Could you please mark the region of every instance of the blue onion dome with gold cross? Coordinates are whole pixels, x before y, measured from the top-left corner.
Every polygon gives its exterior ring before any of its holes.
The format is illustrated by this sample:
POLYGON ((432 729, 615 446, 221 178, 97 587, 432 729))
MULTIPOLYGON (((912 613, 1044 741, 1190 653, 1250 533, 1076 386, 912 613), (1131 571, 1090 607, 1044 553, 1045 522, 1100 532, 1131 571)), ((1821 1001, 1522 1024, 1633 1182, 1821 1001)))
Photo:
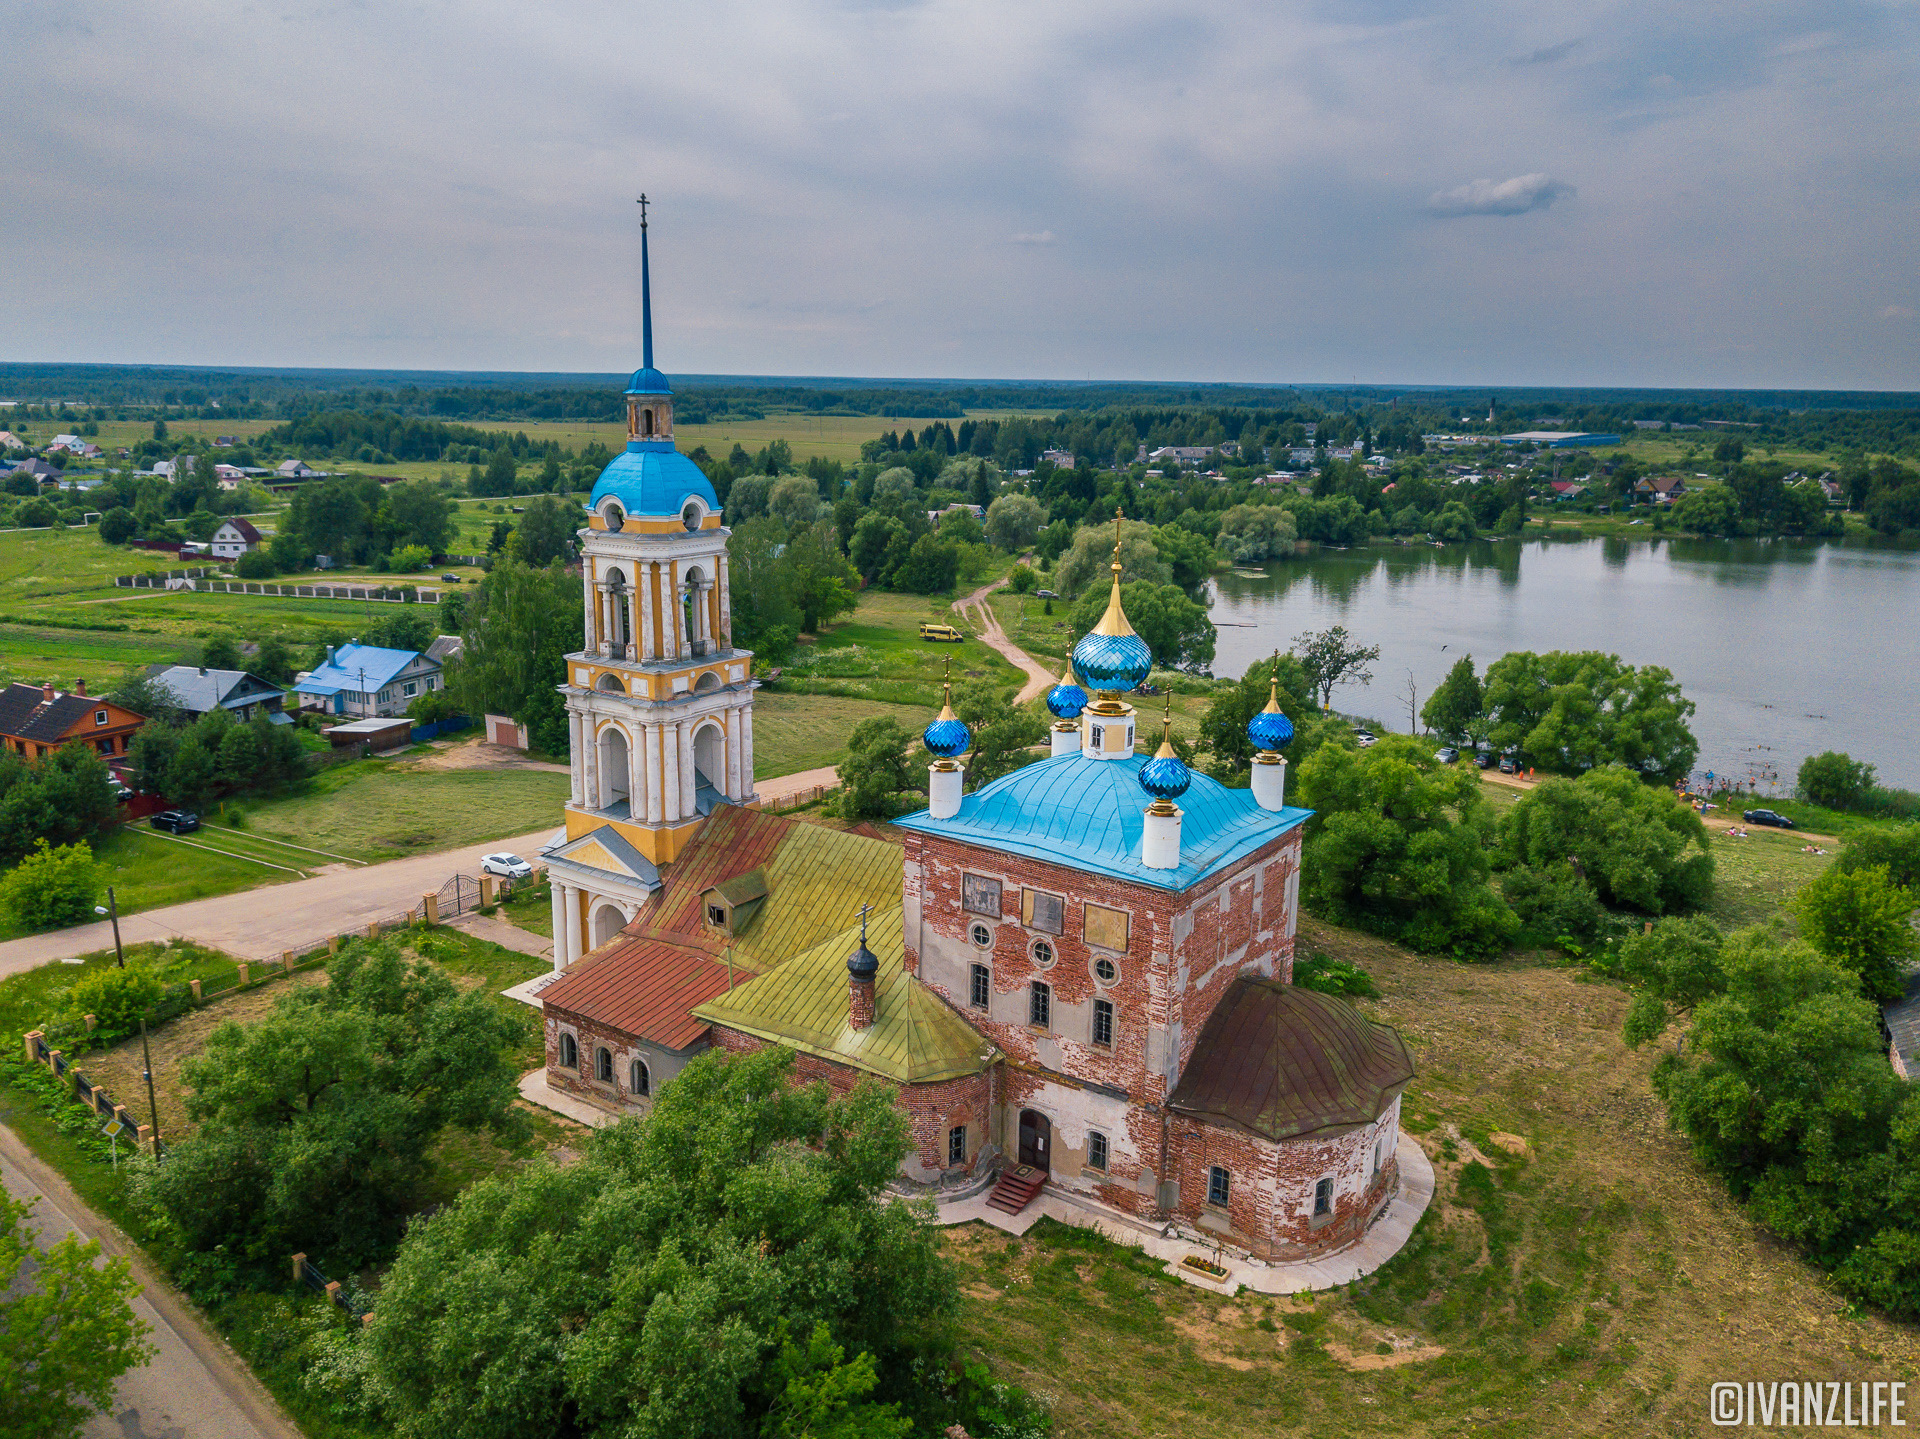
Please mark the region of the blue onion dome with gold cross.
POLYGON ((1071 658, 1073 668, 1083 683, 1093 690, 1112 693, 1134 690, 1148 676, 1153 665, 1150 647, 1133 630, 1124 613, 1121 596, 1120 530, 1121 512, 1115 511, 1116 539, 1113 553, 1111 590, 1108 607, 1097 625, 1075 645, 1071 658))
POLYGON ((927 750, 939 759, 953 759, 967 752, 970 746, 971 738, 969 727, 955 715, 951 705, 950 677, 943 685, 944 693, 943 706, 939 714, 923 731, 923 742, 927 750))
POLYGON ((1280 709, 1277 700, 1277 671, 1270 679, 1270 693, 1267 705, 1247 723, 1247 737, 1257 751, 1276 752, 1290 742, 1295 733, 1293 724, 1280 709))
POLYGON ((1063 672, 1057 684, 1048 691, 1045 702, 1049 712, 1059 719, 1073 719, 1078 717, 1086 707, 1089 697, 1085 689, 1079 686, 1070 667, 1063 672))
POLYGON ((1167 713, 1163 720, 1163 740, 1155 755, 1140 768, 1137 779, 1140 787, 1157 802, 1170 802, 1185 794, 1192 781, 1191 772, 1172 747, 1170 737, 1170 693, 1167 713))

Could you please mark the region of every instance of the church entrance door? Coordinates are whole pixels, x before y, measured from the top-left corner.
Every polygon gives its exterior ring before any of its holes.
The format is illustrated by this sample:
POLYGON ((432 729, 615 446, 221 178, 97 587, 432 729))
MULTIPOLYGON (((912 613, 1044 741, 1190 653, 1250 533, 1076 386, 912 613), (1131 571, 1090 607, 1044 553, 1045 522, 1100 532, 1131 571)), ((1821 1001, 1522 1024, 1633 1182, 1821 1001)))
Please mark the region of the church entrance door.
POLYGON ((1046 1116, 1029 1109, 1022 1109, 1019 1119, 1019 1163, 1043 1170, 1050 1170, 1050 1122, 1046 1116))

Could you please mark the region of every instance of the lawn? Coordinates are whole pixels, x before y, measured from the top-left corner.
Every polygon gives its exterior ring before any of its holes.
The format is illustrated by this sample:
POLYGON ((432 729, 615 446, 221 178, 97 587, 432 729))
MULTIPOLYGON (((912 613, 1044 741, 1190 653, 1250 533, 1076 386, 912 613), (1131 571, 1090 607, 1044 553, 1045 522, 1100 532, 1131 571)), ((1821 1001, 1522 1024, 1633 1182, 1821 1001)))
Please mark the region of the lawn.
POLYGON ((1025 677, 991 648, 971 636, 971 628, 952 612, 950 596, 927 597, 870 590, 861 593, 855 613, 843 622, 825 627, 812 643, 799 646, 779 685, 783 693, 826 695, 938 707, 941 681, 950 663, 953 680, 991 676, 1011 686, 1025 677), (959 644, 921 640, 918 627, 927 621, 954 625, 970 637, 959 644))
POLYGON ((1139 1253, 1046 1221, 1022 1241, 975 1224, 950 1232, 946 1248, 963 1269, 965 1337, 1003 1375, 1052 1398, 1058 1439, 1300 1435, 1559 1435, 1703 1433, 1708 1384, 1727 1377, 1915 1378, 1920 1342, 1914 1329, 1846 1309, 1816 1272, 1759 1233, 1670 1130, 1647 1081, 1656 1052, 1628 1052, 1619 1038, 1627 995, 1571 969, 1518 963, 1465 967, 1306 920, 1300 952, 1322 949, 1363 965, 1382 987, 1383 1000, 1362 1006, 1409 1039, 1419 1070, 1404 1099, 1405 1124, 1434 1160, 1438 1196, 1406 1250, 1348 1288, 1295 1299, 1224 1298, 1169 1279, 1139 1253), (1488 1142, 1490 1130, 1524 1136, 1532 1153, 1515 1159, 1488 1142))
POLYGON ((755 780, 764 780, 835 764, 845 757, 849 732, 861 720, 880 715, 891 716, 915 734, 935 716, 932 703, 912 705, 820 694, 795 695, 776 690, 763 689, 755 694, 753 739, 755 780))

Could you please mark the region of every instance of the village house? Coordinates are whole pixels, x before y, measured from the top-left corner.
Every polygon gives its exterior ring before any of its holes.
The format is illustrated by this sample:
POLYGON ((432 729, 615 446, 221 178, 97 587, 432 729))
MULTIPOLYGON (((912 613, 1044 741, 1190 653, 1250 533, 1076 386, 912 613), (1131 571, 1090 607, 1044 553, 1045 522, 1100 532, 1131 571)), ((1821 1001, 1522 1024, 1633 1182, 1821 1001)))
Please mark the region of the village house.
POLYGON ((266 542, 261 533, 245 517, 232 517, 222 522, 211 537, 210 552, 216 559, 233 560, 266 542))
POLYGON ((1687 491, 1687 485, 1682 477, 1674 475, 1660 476, 1644 476, 1636 481, 1631 491, 1632 497, 1636 502, 1651 503, 1669 503, 1679 500, 1687 491))
POLYGON ((58 692, 50 681, 40 686, 15 682, 0 692, 0 746, 29 759, 42 759, 66 744, 78 741, 90 744, 104 759, 111 761, 125 757, 132 738, 147 718, 109 701, 88 695, 84 679, 78 679, 72 692, 58 692))
POLYGON ((156 665, 148 668, 149 679, 167 691, 176 707, 196 719, 216 709, 225 709, 241 722, 249 722, 258 712, 275 724, 292 724, 295 718, 283 708, 288 691, 246 671, 178 665, 156 665))
POLYGON ((422 652, 363 645, 356 642, 337 647, 329 646, 325 664, 296 677, 294 692, 302 696, 302 706, 328 714, 364 719, 403 716, 416 698, 439 690, 444 683, 441 662, 422 652))

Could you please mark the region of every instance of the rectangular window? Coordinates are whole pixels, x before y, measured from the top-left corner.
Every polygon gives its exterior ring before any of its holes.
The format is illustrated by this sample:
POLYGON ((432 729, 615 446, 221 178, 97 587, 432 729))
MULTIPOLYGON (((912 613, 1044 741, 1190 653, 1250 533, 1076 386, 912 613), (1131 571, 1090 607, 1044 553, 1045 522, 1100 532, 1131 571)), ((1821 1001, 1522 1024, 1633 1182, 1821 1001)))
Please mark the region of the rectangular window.
POLYGON ((1030 889, 1022 889, 1022 922, 1026 927, 1046 933, 1058 935, 1064 932, 1064 900, 1062 896, 1030 889))
POLYGON ((991 973, 986 965, 976 963, 971 966, 969 1003, 973 1008, 984 1011, 988 1009, 991 990, 991 973))
POLYGON ((947 1162, 949 1166, 963 1165, 966 1161, 967 1141, 967 1130, 965 1126, 957 1126, 950 1129, 948 1137, 948 1153, 947 1162))
POLYGON ((437 690, 439 683, 439 677, 430 675, 427 680, 427 684, 429 691, 437 690))
POLYGON ((1042 1028, 1050 1028, 1051 994, 1050 986, 1040 981, 1033 981, 1030 985, 1030 1005, 1029 1024, 1042 1028))
POLYGON ((1109 1000, 1097 999, 1093 1003, 1092 1030, 1092 1043, 1097 1046, 1111 1047, 1113 1041, 1114 1019, 1114 1006, 1109 1000))
POLYGON ((103 726, 107 724, 109 719, 109 712, 103 709, 95 712, 94 719, 96 726, 103 726))
POLYGON ((1208 1196, 1208 1205, 1225 1209, 1228 1205, 1230 1192, 1230 1176, 1228 1170, 1218 1165, 1209 1169, 1208 1196))
POLYGON ((1329 1178, 1323 1178, 1316 1183, 1314 1194, 1313 1217, 1318 1218, 1330 1215, 1332 1210, 1333 1180, 1329 1178))
POLYGON ((998 880, 962 873, 962 906, 965 911, 989 916, 998 919, 1001 915, 1001 886, 998 880))
POLYGON ((114 752, 114 747, 113 740, 109 738, 95 742, 100 753, 110 755, 114 752))
POLYGON ((1098 1131, 1089 1131, 1087 1167, 1104 1172, 1108 1167, 1109 1153, 1109 1144, 1107 1136, 1098 1131))
POLYGON ((417 683, 409 682, 403 685, 403 695, 410 697, 416 696, 417 691, 417 683))
POLYGON ((1090 903, 1084 905, 1084 938, 1089 945, 1115 951, 1124 951, 1128 948, 1130 915, 1126 912, 1090 903))

